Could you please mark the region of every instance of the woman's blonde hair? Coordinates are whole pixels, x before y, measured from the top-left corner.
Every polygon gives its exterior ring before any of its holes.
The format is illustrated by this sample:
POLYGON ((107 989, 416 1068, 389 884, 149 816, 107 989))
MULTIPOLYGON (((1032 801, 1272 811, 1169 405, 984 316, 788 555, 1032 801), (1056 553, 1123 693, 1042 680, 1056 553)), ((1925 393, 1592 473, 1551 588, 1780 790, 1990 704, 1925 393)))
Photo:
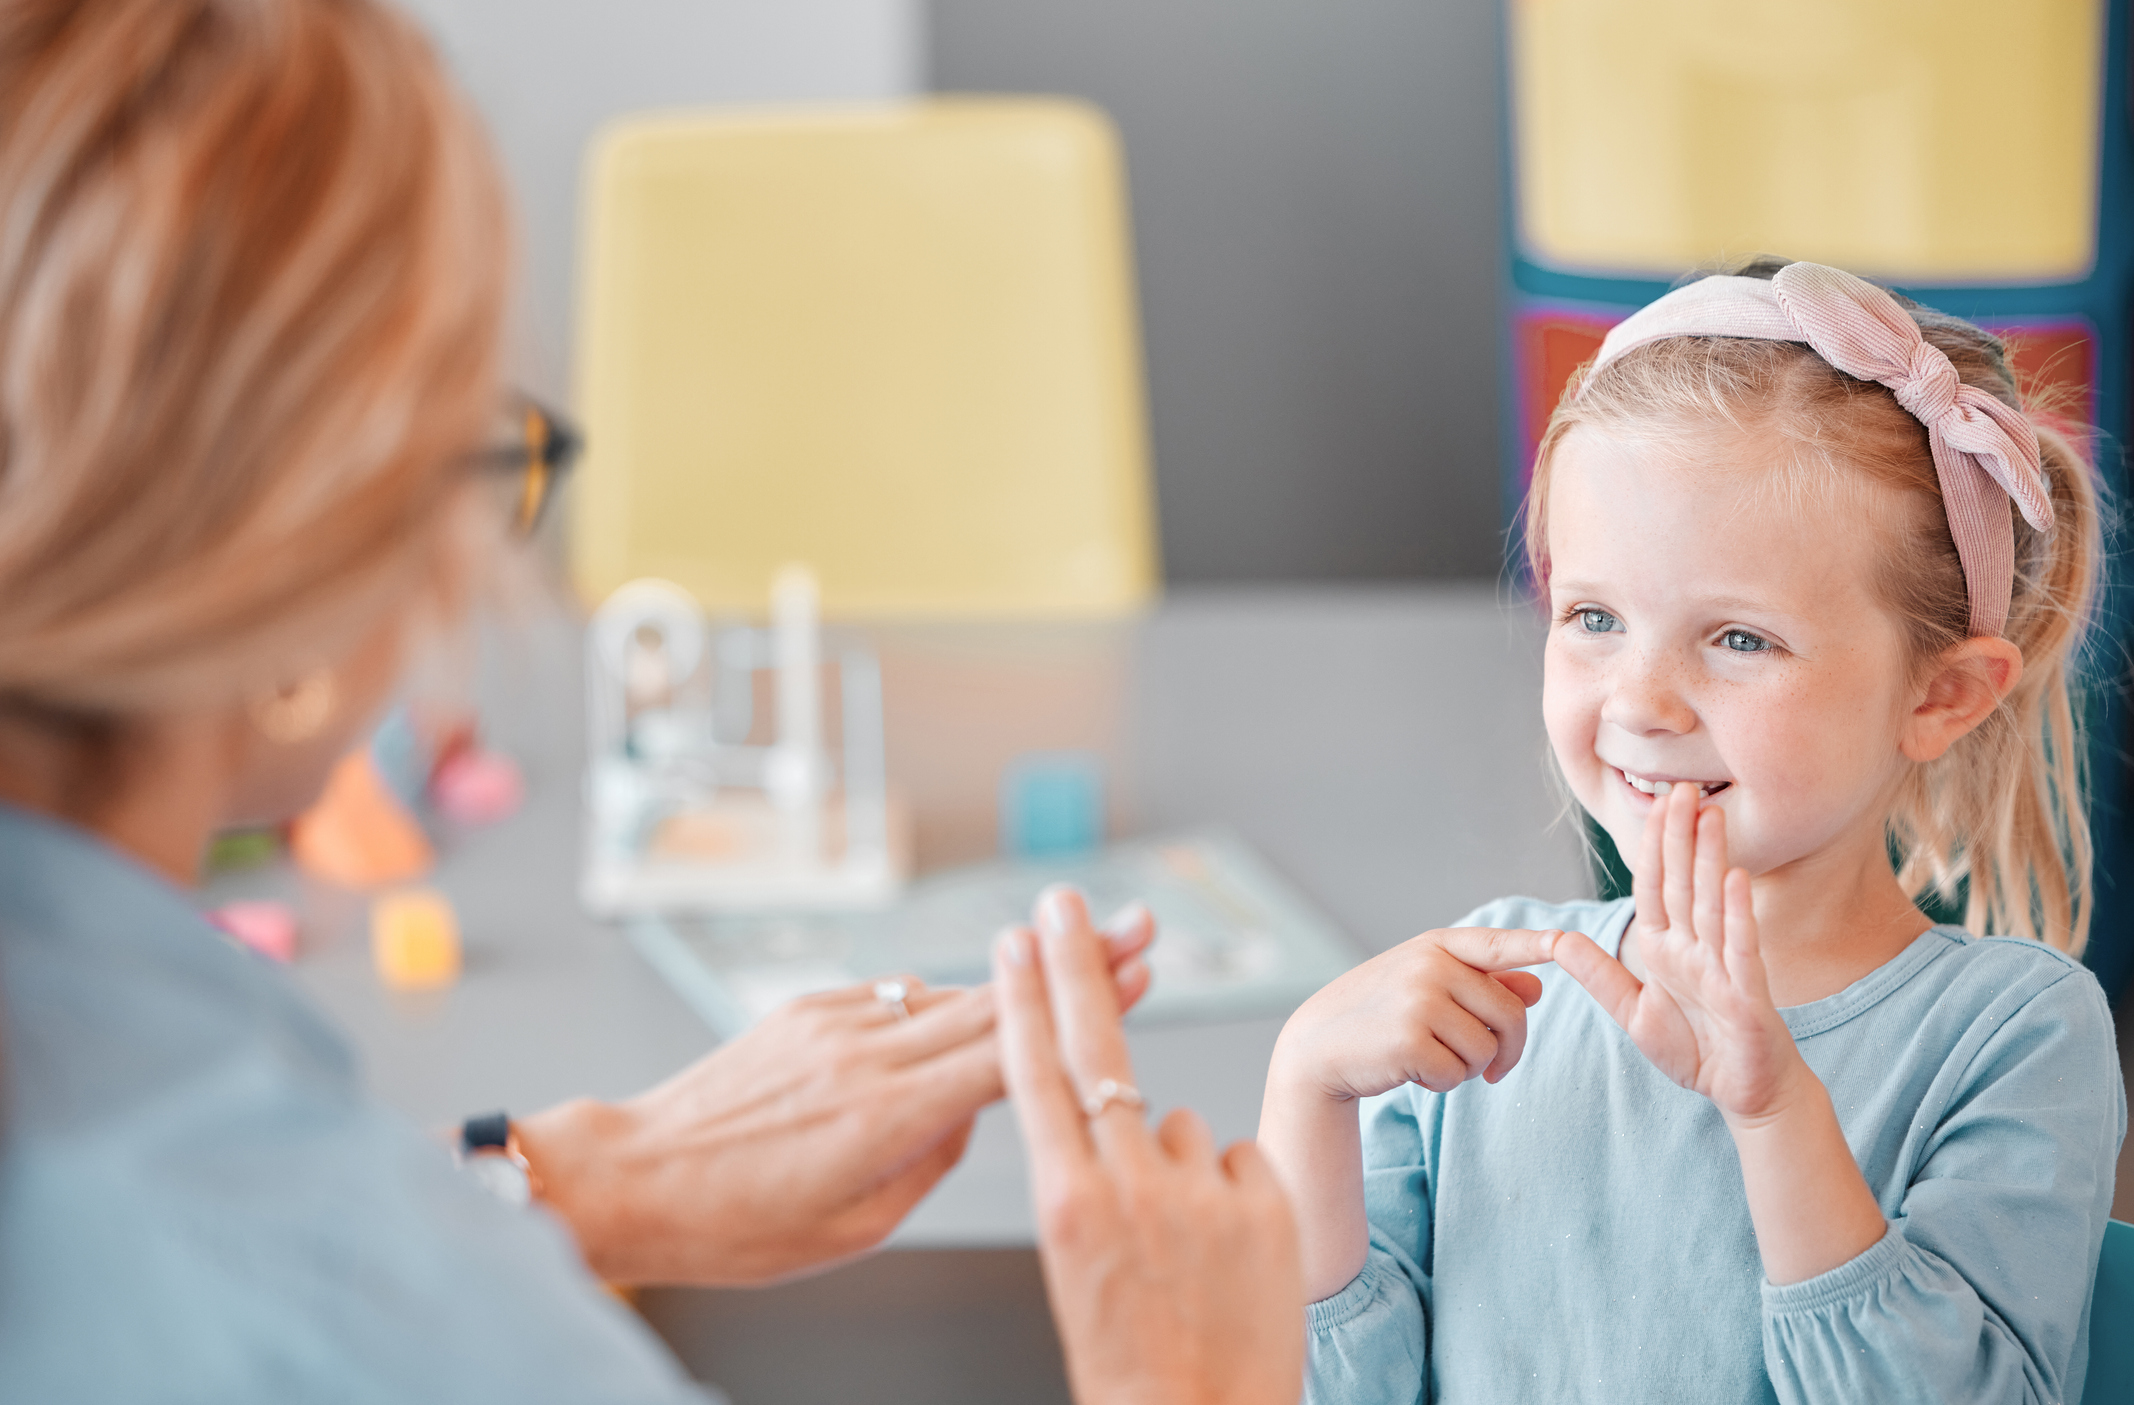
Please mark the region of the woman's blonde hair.
POLYGON ((505 198, 485 139, 411 23, 369 0, 8 0, 0 6, 0 705, 64 717, 106 718, 225 703, 333 659, 434 566, 462 461, 492 420, 510 256, 505 198))
MULTIPOLYGON (((2080 738, 2070 699, 2070 675, 2095 592, 2101 552, 2098 495, 2088 461, 2067 437, 2040 423, 2043 468, 2057 519, 2051 531, 2034 531, 2015 513, 2016 572, 2005 636, 2024 656, 2023 677, 1995 712, 1936 761, 1914 767, 1887 825, 1902 884, 1915 896, 1933 892, 1948 902, 1966 884, 1965 925, 1973 930, 2038 938, 2076 955, 2085 945, 2091 909, 2091 849, 2083 796, 2080 738)), ((1905 625, 1911 670, 1920 679, 1969 634, 1970 605, 1924 428, 1885 387, 1840 373, 1803 344, 1725 337, 1678 337, 1638 347, 1589 376, 1588 366, 1575 373, 1542 438, 1524 508, 1525 547, 1537 579, 1548 579, 1547 502, 1552 456, 1567 434, 1582 424, 1648 437, 1672 438, 1713 427, 1780 436, 1797 450, 1769 488, 1778 494, 1843 491, 1867 482, 1895 492, 1904 506, 1896 516, 1868 519, 1886 543, 1877 585, 1884 602, 1905 625)), ((2024 402, 2002 341, 1970 323, 1900 298, 1928 341, 1946 353, 1964 381, 2019 409, 2024 402)), ((1770 278, 1786 261, 1762 258, 1732 272, 1770 278)))

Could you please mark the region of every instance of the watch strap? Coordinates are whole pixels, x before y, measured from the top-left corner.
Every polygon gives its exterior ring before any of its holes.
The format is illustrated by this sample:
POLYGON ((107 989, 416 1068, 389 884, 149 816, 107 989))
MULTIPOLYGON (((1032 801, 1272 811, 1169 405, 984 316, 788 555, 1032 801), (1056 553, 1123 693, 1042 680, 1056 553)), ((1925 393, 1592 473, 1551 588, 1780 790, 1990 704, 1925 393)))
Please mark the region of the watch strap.
POLYGON ((461 1146, 463 1153, 509 1150, 511 1139, 511 1127, 508 1115, 503 1110, 467 1118, 461 1125, 461 1146))

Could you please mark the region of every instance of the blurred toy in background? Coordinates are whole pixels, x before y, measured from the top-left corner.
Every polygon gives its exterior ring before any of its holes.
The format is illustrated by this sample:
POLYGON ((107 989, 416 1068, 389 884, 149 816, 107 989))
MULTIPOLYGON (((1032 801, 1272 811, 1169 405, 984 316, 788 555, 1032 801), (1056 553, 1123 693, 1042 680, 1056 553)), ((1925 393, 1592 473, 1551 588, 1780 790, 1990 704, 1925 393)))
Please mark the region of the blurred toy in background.
POLYGON ((291 824, 290 851, 297 865, 311 875, 345 887, 365 888, 413 879, 429 871, 435 860, 434 847, 408 807, 390 786, 373 752, 368 748, 347 755, 336 766, 320 799, 291 824))
POLYGON ((209 873, 237 872, 262 866, 280 855, 282 847, 280 832, 271 826, 230 830, 216 835, 211 839, 204 866, 209 873))
POLYGON ((298 924, 294 910, 286 904, 272 901, 237 901, 208 912, 207 918, 235 942, 272 960, 286 964, 294 959, 297 947, 298 924))
POLYGON ((601 916, 660 910, 761 911, 879 907, 895 899, 909 867, 908 826, 887 794, 879 669, 875 654, 854 640, 838 640, 825 659, 813 573, 796 565, 780 572, 774 585, 771 626, 710 629, 693 595, 670 582, 645 578, 619 588, 593 617, 587 643, 589 746, 587 854, 580 895, 589 911, 601 916), (835 669, 839 744, 834 755, 825 740, 823 672, 835 669), (769 740, 755 741, 758 691, 769 691, 773 704, 769 740))
POLYGON ((404 990, 436 989, 456 982, 462 968, 462 951, 457 915, 450 901, 435 890, 417 888, 380 895, 371 907, 371 946, 374 969, 388 987, 404 990))
POLYGON ((1004 771, 1000 786, 1000 844, 1002 856, 1013 859, 1057 859, 1088 855, 1102 847, 1106 835, 1101 762, 1088 752, 1033 752, 1017 757, 1004 771))
POLYGON ((524 780, 511 758, 482 748, 473 712, 463 709, 423 709, 405 705, 391 712, 364 748, 339 762, 319 800, 290 825, 290 854, 305 872, 345 887, 368 888, 419 878, 434 866, 436 852, 418 816, 426 809, 451 825, 474 827, 507 819, 524 801, 524 780))

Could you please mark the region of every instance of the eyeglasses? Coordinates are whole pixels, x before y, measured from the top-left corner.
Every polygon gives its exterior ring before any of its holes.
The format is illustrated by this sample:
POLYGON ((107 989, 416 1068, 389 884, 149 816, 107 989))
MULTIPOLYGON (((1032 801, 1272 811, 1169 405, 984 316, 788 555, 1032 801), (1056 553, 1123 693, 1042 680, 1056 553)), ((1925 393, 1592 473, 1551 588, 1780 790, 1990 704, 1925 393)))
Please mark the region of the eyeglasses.
POLYGON ((470 465, 497 475, 507 495, 506 507, 515 535, 531 536, 539 525, 560 477, 569 470, 583 447, 580 434, 561 417, 525 395, 513 395, 500 409, 497 443, 470 456, 470 465))

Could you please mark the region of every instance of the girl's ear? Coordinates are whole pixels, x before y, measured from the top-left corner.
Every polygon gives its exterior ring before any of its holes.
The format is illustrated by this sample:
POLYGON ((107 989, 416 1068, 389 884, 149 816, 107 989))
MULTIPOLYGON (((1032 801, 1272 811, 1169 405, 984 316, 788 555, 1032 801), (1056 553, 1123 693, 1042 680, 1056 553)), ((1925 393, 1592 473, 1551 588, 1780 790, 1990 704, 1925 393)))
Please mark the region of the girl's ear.
POLYGON ((2021 679, 2024 664, 2020 648, 2001 638, 1971 638, 1945 651, 1904 723, 1899 748, 1908 759, 1924 763, 1941 757, 1953 744, 1985 720, 2021 679))

